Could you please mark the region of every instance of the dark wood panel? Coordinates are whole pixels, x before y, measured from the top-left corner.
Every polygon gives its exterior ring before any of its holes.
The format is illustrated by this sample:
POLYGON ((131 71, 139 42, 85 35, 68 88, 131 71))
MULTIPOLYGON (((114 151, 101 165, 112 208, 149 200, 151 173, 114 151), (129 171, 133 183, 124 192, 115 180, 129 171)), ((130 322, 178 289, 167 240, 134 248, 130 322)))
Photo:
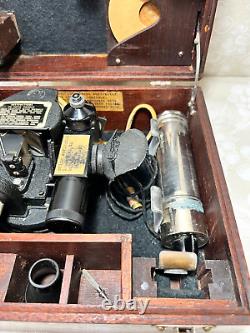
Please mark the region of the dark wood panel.
POLYGON ((79 55, 37 55, 33 56, 17 55, 15 56, 10 56, 5 66, 0 67, 0 80, 17 80, 22 82, 50 80, 54 81, 59 79, 65 82, 70 81, 74 84, 78 85, 82 81, 109 81, 113 82, 118 80, 167 80, 171 79, 182 80, 191 80, 194 76, 194 72, 192 66, 153 66, 107 66, 107 55, 95 55, 91 56, 79 55))
POLYGON ((109 65, 115 65, 118 58, 121 65, 161 66, 190 66, 192 62, 193 43, 199 10, 201 9, 201 0, 167 0, 163 1, 157 0, 156 4, 159 9, 161 17, 159 22, 153 26, 121 43, 116 45, 109 53, 109 65))
POLYGON ((17 24, 15 14, 11 12, 0 11, 0 65, 4 63, 5 58, 10 52, 19 42, 21 38, 19 30, 17 24))
MULTIPOLYGON (((202 12, 201 13, 201 46, 202 54, 200 70, 202 74, 204 71, 206 61, 208 53, 209 44, 212 32, 215 15, 217 7, 218 0, 215 0, 211 1, 206 1, 202 12)), ((205 0, 203 0, 204 3, 205 0)))
POLYGON ((228 253, 233 269, 233 273, 235 274, 241 306, 249 311, 250 305, 250 279, 244 255, 243 249, 234 215, 232 206, 227 187, 220 161, 216 144, 213 134, 207 111, 204 98, 204 97, 200 88, 198 92, 197 104, 200 120, 201 130, 205 139, 205 143, 208 154, 209 161, 212 168, 212 181, 214 182, 222 216, 222 219, 220 227, 225 231, 227 237, 222 239, 221 245, 224 244, 229 253, 228 253))

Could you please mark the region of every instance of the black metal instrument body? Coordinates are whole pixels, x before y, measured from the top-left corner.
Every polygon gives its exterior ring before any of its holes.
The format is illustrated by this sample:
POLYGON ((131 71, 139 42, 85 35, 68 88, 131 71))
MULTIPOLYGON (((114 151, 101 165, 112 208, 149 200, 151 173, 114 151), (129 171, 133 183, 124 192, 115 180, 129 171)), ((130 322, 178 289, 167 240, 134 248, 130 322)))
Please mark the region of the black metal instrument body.
POLYGON ((57 102, 57 91, 50 89, 36 89, 28 91, 23 91, 11 96, 0 102, 0 197, 2 212, 2 219, 6 222, 1 225, 7 230, 27 232, 41 230, 45 229, 45 219, 47 212, 48 201, 50 200, 51 192, 53 171, 56 161, 56 157, 60 144, 64 128, 63 115, 60 107, 57 102))
MULTIPOLYGON (((105 119, 98 117, 94 105, 78 93, 74 93, 70 98, 69 103, 62 110, 57 99, 57 91, 49 89, 37 89, 18 93, 0 102, 0 211, 2 222, 1 229, 5 231, 24 232, 43 232, 50 231, 58 233, 64 233, 83 232, 88 201, 88 189, 91 185, 89 175, 101 175, 114 185, 122 182, 125 187, 124 197, 125 202, 138 208, 129 208, 133 218, 142 212, 141 206, 146 199, 139 196, 146 186, 148 192, 151 183, 151 179, 156 177, 156 169, 151 171, 151 159, 148 153, 148 144, 145 136, 141 131, 134 129, 119 134, 115 133, 107 143, 103 142, 102 137, 105 119), (66 169, 70 166, 71 170, 66 169)), ((116 198, 112 198, 113 205, 120 204, 116 198)))

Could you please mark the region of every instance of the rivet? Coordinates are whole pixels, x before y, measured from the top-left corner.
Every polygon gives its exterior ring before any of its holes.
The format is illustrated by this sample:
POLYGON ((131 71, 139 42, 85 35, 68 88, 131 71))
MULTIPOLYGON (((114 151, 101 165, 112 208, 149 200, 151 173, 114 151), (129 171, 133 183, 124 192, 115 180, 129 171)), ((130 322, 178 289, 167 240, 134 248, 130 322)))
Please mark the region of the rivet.
POLYGON ((17 178, 13 179, 13 184, 17 186, 19 186, 23 185, 23 180, 20 178, 17 178))
POLYGON ((120 58, 116 58, 116 63, 118 66, 121 62, 120 58))
POLYGON ((206 25, 204 29, 205 33, 207 33, 210 29, 209 25, 206 25))
POLYGON ((181 59, 184 55, 184 52, 183 51, 179 51, 178 54, 178 55, 181 59))
POLYGON ((145 291, 146 290, 149 288, 149 284, 145 281, 141 284, 141 289, 145 291))

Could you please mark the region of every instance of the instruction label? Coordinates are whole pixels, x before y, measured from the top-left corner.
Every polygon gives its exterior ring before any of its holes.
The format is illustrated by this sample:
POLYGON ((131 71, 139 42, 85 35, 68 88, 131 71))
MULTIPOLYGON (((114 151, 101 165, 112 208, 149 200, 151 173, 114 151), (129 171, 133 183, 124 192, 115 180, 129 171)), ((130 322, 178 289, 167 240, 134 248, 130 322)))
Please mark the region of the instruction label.
POLYGON ((75 176, 82 177, 86 176, 87 169, 86 167, 89 149, 90 135, 64 135, 63 138, 54 174, 56 176, 75 176))
MULTIPOLYGON (((116 91, 79 91, 79 93, 83 95, 86 100, 92 102, 95 106, 97 111, 112 112, 120 112, 124 111, 123 94, 122 92, 116 91)), ((69 91, 60 91, 58 95, 60 97, 64 99, 64 101, 68 103, 69 99, 73 92, 69 91)))
POLYGON ((5 102, 0 102, 0 127, 8 129, 8 128, 35 129, 43 128, 45 126, 48 113, 53 103, 49 102, 23 101, 13 101, 5 102))

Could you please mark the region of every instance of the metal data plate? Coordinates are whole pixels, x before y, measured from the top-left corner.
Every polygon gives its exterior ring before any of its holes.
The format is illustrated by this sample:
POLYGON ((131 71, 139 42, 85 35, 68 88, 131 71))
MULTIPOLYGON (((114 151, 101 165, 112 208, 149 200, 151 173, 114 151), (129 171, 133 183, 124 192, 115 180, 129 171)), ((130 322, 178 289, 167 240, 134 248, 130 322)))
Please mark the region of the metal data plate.
POLYGON ((0 129, 41 129, 45 126, 49 111, 50 111, 52 104, 51 102, 31 101, 8 101, 4 102, 0 102, 0 129))
POLYGON ((56 167, 54 174, 56 176, 75 176, 82 177, 86 176, 86 167, 89 149, 90 135, 64 135, 63 138, 62 143, 59 154, 56 167))

